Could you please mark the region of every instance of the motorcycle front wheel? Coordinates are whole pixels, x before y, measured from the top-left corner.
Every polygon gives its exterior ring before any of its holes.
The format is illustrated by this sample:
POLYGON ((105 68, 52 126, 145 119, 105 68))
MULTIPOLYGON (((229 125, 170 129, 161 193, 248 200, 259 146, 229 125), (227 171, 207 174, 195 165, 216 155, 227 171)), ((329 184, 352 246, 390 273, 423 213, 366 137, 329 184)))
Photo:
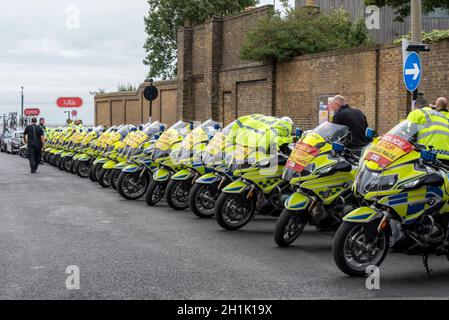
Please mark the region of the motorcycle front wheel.
POLYGON ((114 168, 111 174, 111 185, 114 190, 117 190, 117 185, 118 179, 121 173, 121 170, 115 169, 114 168))
POLYGON ((64 169, 64 164, 67 159, 67 157, 59 157, 57 161, 56 167, 57 166, 62 172, 64 169))
POLYGON ((88 161, 81 161, 77 160, 75 164, 75 165, 74 169, 79 176, 84 179, 89 177, 90 166, 88 161))
POLYGON ((167 186, 166 193, 166 197, 167 203, 172 209, 181 211, 187 209, 189 206, 189 196, 190 190, 192 186, 192 180, 179 181, 177 180, 171 180, 167 186))
POLYGON ((306 212, 297 212, 291 211, 284 209, 282 213, 277 220, 274 232, 274 240, 276 244, 280 247, 288 247, 296 241, 303 231, 306 225, 307 225, 306 212))
POLYGON ((141 172, 130 173, 128 172, 121 172, 118 179, 117 184, 117 190, 120 195, 124 198, 128 200, 137 200, 144 196, 148 188, 149 182, 149 178, 147 174, 143 174, 141 177, 141 172))
POLYGON ((200 184, 195 184, 192 188, 189 195, 190 208, 191 208, 194 214, 200 218, 205 219, 213 218, 215 213, 215 208, 217 188, 216 186, 200 184))
POLYGON ((222 193, 218 199, 215 209, 215 215, 217 223, 223 228, 227 230, 237 230, 243 228, 252 218, 255 212, 255 204, 253 199, 247 199, 246 194, 232 194, 222 193))
POLYGON ((99 171, 99 175, 97 180, 102 187, 107 188, 111 187, 111 182, 112 170, 110 169, 106 169, 101 167, 101 168, 99 171))
POLYGON ((153 180, 152 180, 149 185, 147 190, 145 194, 145 199, 146 203, 150 206, 154 206, 160 202, 164 196, 165 194, 167 183, 165 182, 160 182, 153 180))
POLYGON ((335 262, 341 271, 351 276, 364 277, 367 273, 368 267, 373 266, 380 266, 388 253, 390 241, 390 235, 388 230, 382 230, 374 237, 374 241, 369 241, 369 238, 373 238, 373 229, 375 233, 380 221, 376 221, 367 224, 343 222, 336 234, 334 239, 333 254, 335 262))
POLYGON ((63 162, 64 170, 70 173, 72 172, 74 161, 72 157, 66 157, 64 163, 63 162))

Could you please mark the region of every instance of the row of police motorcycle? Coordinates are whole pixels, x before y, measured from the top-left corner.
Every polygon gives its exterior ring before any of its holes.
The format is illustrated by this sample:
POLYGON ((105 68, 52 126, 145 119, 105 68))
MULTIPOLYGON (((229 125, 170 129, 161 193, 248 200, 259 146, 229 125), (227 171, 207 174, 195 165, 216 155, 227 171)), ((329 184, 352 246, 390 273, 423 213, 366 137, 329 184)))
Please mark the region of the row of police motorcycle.
POLYGON ((170 207, 176 210, 190 209, 200 218, 215 218, 219 225, 228 230, 236 230, 244 227, 258 214, 278 217, 274 232, 274 241, 282 248, 294 243, 308 224, 323 229, 337 230, 334 241, 333 254, 337 267, 350 276, 364 276, 368 267, 381 265, 390 249, 403 253, 421 256, 428 273, 427 257, 431 254, 449 257, 449 166, 438 160, 434 151, 416 143, 415 138, 420 127, 405 120, 385 135, 375 138, 373 130, 367 129, 367 136, 372 141, 359 158, 346 148, 344 142, 351 137, 347 127, 327 122, 308 132, 297 129, 294 135, 291 122, 269 116, 251 115, 238 119, 222 130, 217 122, 209 120, 194 128, 193 123, 179 122, 169 128, 158 122, 138 126, 126 125, 106 129, 102 127, 86 129, 60 128, 49 131, 44 157, 46 162, 84 178, 89 178, 104 187, 113 187, 124 199, 133 200, 144 198, 148 206, 155 206, 164 198, 170 207))

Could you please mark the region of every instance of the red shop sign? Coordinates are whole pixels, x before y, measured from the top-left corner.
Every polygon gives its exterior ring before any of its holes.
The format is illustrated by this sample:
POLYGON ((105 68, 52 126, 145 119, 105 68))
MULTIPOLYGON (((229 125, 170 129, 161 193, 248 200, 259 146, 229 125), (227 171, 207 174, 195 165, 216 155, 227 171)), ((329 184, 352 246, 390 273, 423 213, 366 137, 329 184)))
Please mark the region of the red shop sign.
POLYGON ((57 106, 61 108, 78 108, 82 106, 83 105, 83 101, 81 98, 77 97, 62 97, 57 99, 57 106))
POLYGON ((36 108, 28 108, 24 110, 24 115, 28 117, 33 116, 39 116, 40 114, 40 109, 36 108))

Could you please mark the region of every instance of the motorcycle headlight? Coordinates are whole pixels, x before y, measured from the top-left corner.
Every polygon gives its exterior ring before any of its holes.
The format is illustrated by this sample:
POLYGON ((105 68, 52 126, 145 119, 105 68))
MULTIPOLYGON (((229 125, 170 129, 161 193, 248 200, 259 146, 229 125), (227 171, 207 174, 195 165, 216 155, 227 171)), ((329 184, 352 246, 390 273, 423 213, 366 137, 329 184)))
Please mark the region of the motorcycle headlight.
POLYGON ((416 180, 408 182, 402 185, 401 187, 405 189, 411 189, 417 186, 421 181, 420 179, 416 179, 416 180))
POLYGON ((365 189, 368 191, 383 191, 388 190, 394 187, 396 184, 398 180, 398 176, 396 175, 390 175, 388 176, 379 176, 375 179, 369 183, 365 189))

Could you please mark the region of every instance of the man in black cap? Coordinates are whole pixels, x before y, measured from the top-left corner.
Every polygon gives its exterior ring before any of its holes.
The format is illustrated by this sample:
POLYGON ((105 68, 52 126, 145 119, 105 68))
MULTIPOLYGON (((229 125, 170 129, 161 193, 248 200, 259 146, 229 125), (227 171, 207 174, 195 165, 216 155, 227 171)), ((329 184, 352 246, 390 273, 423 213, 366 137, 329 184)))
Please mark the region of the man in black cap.
POLYGON ((42 149, 45 142, 45 138, 44 133, 41 127, 37 123, 37 118, 33 117, 31 121, 32 124, 26 127, 24 133, 24 140, 27 144, 28 150, 28 154, 30 165, 31 173, 36 173, 36 172, 41 160, 42 149))

